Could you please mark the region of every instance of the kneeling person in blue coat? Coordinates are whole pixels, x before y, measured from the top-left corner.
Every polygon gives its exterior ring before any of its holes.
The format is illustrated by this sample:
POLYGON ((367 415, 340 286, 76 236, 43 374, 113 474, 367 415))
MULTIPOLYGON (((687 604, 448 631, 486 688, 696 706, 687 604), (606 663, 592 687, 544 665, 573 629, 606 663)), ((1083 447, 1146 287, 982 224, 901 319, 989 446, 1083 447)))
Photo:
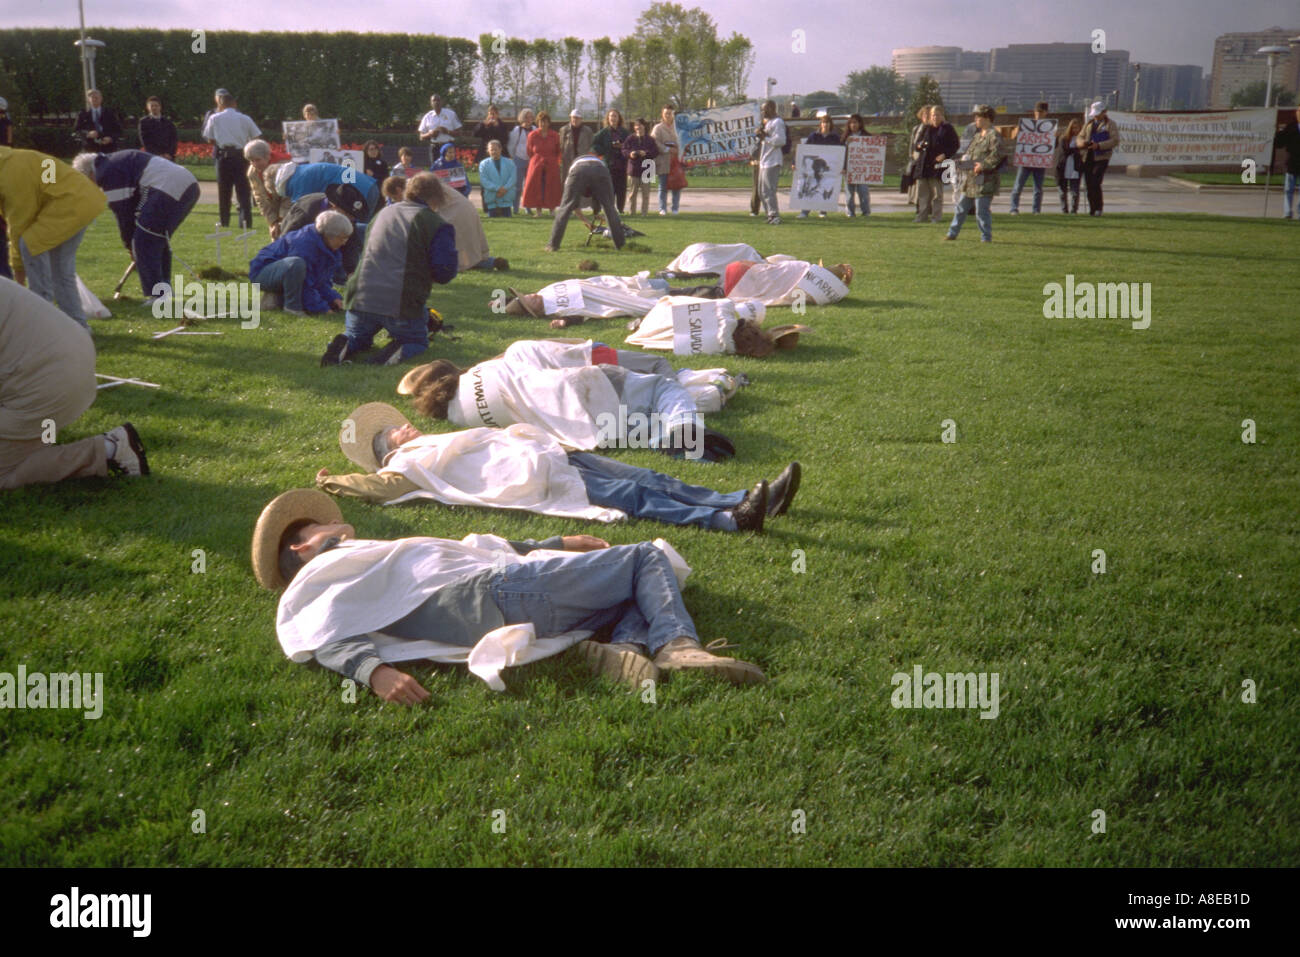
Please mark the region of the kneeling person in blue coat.
POLYGON ((342 266, 340 250, 353 233, 353 224, 342 212, 330 210, 319 214, 313 224, 291 231, 263 248, 250 264, 250 279, 259 284, 264 295, 263 308, 278 308, 280 304, 269 296, 282 295, 284 311, 296 314, 338 311, 342 309, 342 297, 332 286, 332 277, 342 266))

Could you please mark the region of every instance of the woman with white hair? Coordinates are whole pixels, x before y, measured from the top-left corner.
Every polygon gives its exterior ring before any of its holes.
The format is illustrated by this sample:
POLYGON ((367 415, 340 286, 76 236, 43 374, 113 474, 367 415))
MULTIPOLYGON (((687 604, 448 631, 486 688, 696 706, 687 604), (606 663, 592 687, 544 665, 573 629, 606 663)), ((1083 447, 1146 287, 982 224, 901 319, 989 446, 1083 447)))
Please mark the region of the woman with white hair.
POLYGON ((266 222, 272 239, 279 238, 283 219, 287 214, 291 201, 275 192, 273 186, 276 175, 282 164, 272 163, 272 151, 268 142, 262 139, 253 139, 246 144, 243 151, 248 164, 246 175, 254 200, 266 222))
POLYGON ((343 267, 340 250, 354 231, 353 223, 344 214, 335 210, 328 210, 319 214, 313 223, 288 233, 264 247, 250 263, 249 278, 261 287, 264 308, 281 308, 295 315, 341 311, 343 297, 332 287, 332 276, 343 267))
POLYGON ((146 306, 161 296, 170 296, 171 261, 170 238, 189 214, 199 196, 198 181, 188 170, 161 157, 137 150, 125 150, 105 155, 82 153, 73 160, 73 167, 92 181, 107 195, 109 206, 117 219, 122 242, 131 252, 137 266, 146 306))

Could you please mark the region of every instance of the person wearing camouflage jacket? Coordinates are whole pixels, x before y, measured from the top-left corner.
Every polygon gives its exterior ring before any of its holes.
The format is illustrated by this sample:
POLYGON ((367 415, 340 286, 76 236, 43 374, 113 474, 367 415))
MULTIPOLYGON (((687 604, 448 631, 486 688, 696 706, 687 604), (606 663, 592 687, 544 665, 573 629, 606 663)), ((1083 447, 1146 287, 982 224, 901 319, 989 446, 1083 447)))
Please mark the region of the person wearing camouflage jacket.
POLYGON ((995 113, 991 106, 981 105, 974 108, 975 120, 978 130, 966 152, 961 166, 966 167, 961 196, 945 239, 955 241, 969 213, 974 211, 983 242, 992 242, 991 200, 1000 190, 1000 177, 998 167, 1004 156, 1003 141, 992 125, 995 113))

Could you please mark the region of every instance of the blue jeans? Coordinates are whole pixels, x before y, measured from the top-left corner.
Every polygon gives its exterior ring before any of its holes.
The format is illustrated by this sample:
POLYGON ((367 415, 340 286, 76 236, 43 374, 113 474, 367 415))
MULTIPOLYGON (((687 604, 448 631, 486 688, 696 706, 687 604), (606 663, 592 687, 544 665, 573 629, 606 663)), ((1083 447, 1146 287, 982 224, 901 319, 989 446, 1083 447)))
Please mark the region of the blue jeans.
POLYGON ((861 216, 870 216, 870 190, 868 184, 846 184, 847 196, 847 214, 851 217, 855 215, 855 197, 860 204, 861 216))
POLYGON ((284 300, 284 310, 294 312, 303 312, 302 289, 307 273, 306 261, 297 256, 289 256, 281 260, 269 263, 263 266, 256 275, 250 275, 250 280, 258 284, 262 291, 277 292, 282 293, 284 300))
POLYGON ((1295 203, 1294 204, 1297 182, 1297 174, 1289 172, 1285 174, 1284 184, 1285 210, 1286 217, 1290 218, 1300 212, 1296 210, 1295 203))
MULTIPOLYGON (((18 245, 30 290, 42 298, 56 304, 66 314, 89 330, 89 325, 81 305, 80 298, 76 283, 76 254, 85 232, 84 228, 62 243, 38 255, 31 255, 25 238, 20 238, 18 245)), ((0 256, 8 259, 9 251, 7 246, 0 249, 0 256)))
MULTIPOLYGON (((667 197, 668 191, 667 184, 668 174, 657 174, 658 187, 659 191, 658 195, 659 211, 665 211, 667 207, 667 197)), ((672 190, 672 210, 674 213, 678 212, 681 194, 681 190, 672 190)))
MULTIPOLYGON (((627 410, 629 431, 639 440, 643 432, 648 441, 645 447, 658 448, 673 430, 693 425, 702 430, 703 420, 690 393, 672 376, 639 373, 621 366, 601 365, 602 369, 613 386, 621 404, 627 410), (644 418, 653 414, 659 423, 657 429, 641 428, 644 418)), ((608 437, 615 439, 607 447, 632 447, 627 434, 608 437)), ((693 450, 687 449, 686 455, 691 458, 693 450)))
POLYGON ((568 460, 579 471, 591 504, 620 509, 631 517, 653 519, 672 525, 694 525, 715 530, 736 531, 736 522, 729 512, 744 499, 745 492, 720 493, 703 487, 689 485, 673 477, 586 452, 568 453, 568 460))
POLYGON ((132 240, 132 248, 144 296, 158 295, 155 289, 159 283, 166 285, 170 296, 172 257, 170 246, 170 238, 188 215, 199 198, 199 185, 194 182, 176 199, 156 189, 146 189, 135 214, 135 229, 132 240))
POLYGON ((960 231, 965 220, 973 208, 983 241, 991 243, 992 235, 991 196, 984 196, 976 197, 962 196, 957 204, 954 217, 947 232, 950 237, 956 238, 960 231))
POLYGON ((1033 213, 1040 213, 1042 204, 1044 175, 1044 170, 1040 168, 1018 167, 1010 199, 1010 208, 1012 212, 1018 212, 1021 192, 1030 176, 1032 175, 1034 183, 1033 192, 1033 213))
POLYGON ((344 333, 348 338, 348 348, 350 352, 359 352, 369 348, 373 343, 374 337, 381 329, 387 331, 392 341, 401 344, 401 360, 404 361, 426 350, 428 346, 428 321, 426 315, 416 319, 403 319, 366 312, 347 310, 345 317, 344 333))
POLYGON ((676 577, 665 554, 651 543, 642 543, 511 565, 491 579, 489 591, 508 624, 534 623, 539 638, 577 629, 597 629, 614 624, 611 643, 633 643, 643 646, 651 656, 675 638, 687 637, 698 641, 698 634, 682 600, 676 577))

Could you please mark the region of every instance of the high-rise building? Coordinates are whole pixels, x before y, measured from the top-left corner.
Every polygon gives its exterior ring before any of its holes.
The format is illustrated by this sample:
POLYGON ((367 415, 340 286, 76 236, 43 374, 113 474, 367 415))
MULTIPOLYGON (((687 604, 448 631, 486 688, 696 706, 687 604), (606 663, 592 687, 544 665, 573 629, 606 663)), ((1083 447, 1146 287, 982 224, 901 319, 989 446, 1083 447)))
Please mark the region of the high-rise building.
POLYGON ((893 70, 905 79, 914 82, 917 77, 941 71, 952 71, 962 69, 962 48, 953 46, 928 46, 894 49, 892 53, 893 70))
POLYGON ((938 71, 930 75, 938 83, 944 103, 951 113, 969 113, 977 103, 1018 108, 1024 104, 1025 96, 1021 75, 1017 74, 970 70, 966 71, 938 71))
MULTIPOLYGON (((1272 45, 1288 46, 1288 40, 1300 34, 1300 28, 1287 29, 1273 27, 1263 31, 1224 34, 1215 39, 1209 93, 1209 106, 1216 109, 1229 107, 1233 93, 1249 85, 1266 81, 1268 72, 1267 55, 1260 55, 1255 52, 1262 47, 1272 45)), ((1288 53, 1277 55, 1273 75, 1273 84, 1292 92, 1300 92, 1300 51, 1292 47, 1288 53)))
MULTIPOLYGON (((1205 105, 1203 69, 1199 66, 1141 63, 1137 98, 1139 108, 1153 110, 1199 109, 1205 105)), ((1122 104, 1127 108, 1133 104, 1131 98, 1122 104)))
POLYGON ((1128 51, 1110 50, 1104 53, 1094 53, 1090 43, 1015 44, 991 50, 990 69, 1004 73, 1021 73, 1024 93, 1033 100, 1046 99, 1054 111, 1080 110, 1095 100, 1109 100, 1111 107, 1115 106, 1117 99, 1111 92, 1118 90, 1118 103, 1125 104, 1124 93, 1131 95, 1132 78, 1128 51))

